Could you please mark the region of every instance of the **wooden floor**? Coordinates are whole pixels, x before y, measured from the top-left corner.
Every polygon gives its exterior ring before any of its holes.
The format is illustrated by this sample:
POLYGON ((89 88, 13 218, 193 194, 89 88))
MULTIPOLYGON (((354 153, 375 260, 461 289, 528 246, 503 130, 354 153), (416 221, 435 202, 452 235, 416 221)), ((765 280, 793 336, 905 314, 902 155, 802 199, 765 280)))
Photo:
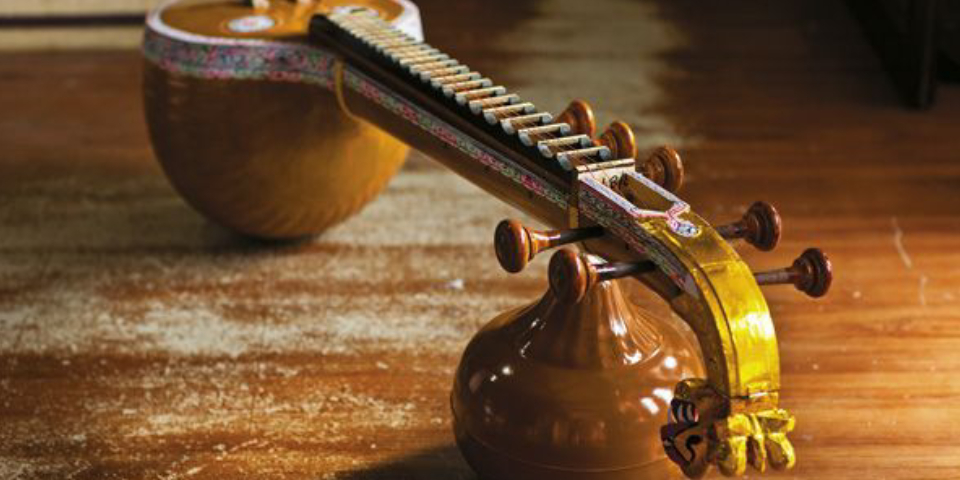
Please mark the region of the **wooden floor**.
MULTIPOLYGON (((474 478, 452 443, 447 397, 459 353, 474 331, 497 312, 533 300, 546 285, 543 261, 518 277, 499 272, 490 244, 494 223, 516 213, 416 155, 381 197, 355 218, 315 240, 293 245, 264 245, 242 239, 205 222, 177 197, 158 170, 146 137, 139 97, 139 58, 135 52, 0 55, 0 478, 221 478, 432 479, 474 478), (442 227, 450 235, 424 235, 442 227)), ((714 223, 731 220, 757 198, 776 204, 785 220, 785 240, 775 253, 742 252, 756 269, 783 266, 807 246, 821 246, 834 259, 835 287, 827 298, 814 302, 785 287, 766 290, 780 338, 784 405, 797 416, 798 467, 780 478, 960 479, 960 88, 944 88, 931 111, 906 111, 841 2, 651 2, 546 0, 534 3, 474 1, 420 1, 430 40, 555 111, 574 95, 593 101, 604 124, 619 117, 642 126, 646 145, 666 138, 681 145, 690 176, 682 196, 714 223)))

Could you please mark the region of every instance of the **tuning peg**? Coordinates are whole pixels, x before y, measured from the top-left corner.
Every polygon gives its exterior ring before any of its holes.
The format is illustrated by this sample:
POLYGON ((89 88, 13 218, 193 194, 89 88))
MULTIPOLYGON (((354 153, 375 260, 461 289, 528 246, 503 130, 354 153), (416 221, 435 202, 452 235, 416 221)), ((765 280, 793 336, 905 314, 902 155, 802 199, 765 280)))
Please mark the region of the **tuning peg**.
POLYGON ((563 299, 571 303, 578 303, 592 287, 601 282, 652 271, 656 269, 655 265, 650 261, 608 263, 597 265, 592 264, 585 258, 571 249, 561 249, 552 256, 549 265, 549 277, 550 289, 557 298, 563 299))
POLYGON ((784 284, 794 284, 796 288, 812 297, 821 297, 828 291, 832 281, 832 266, 830 260, 821 250, 814 248, 809 248, 802 253, 793 263, 790 267, 766 272, 754 273, 757 284, 763 285, 784 284))
POLYGON ((724 239, 731 239, 742 238, 748 243, 763 251, 773 250, 777 245, 781 236, 781 219, 776 209, 771 204, 759 201, 752 204, 739 221, 717 227, 717 231, 724 239))
POLYGON ((500 222, 496 228, 494 242, 496 255, 502 268, 510 273, 517 273, 523 270, 529 261, 533 259, 539 252, 554 247, 598 237, 603 235, 603 229, 599 227, 589 227, 565 230, 537 231, 527 229, 518 220, 508 219, 500 222))
POLYGON ((635 136, 631 128, 625 123, 621 121, 615 121, 609 125, 601 135, 599 139, 599 144, 608 147, 611 151, 611 158, 619 159, 623 159, 627 158, 631 159, 637 157, 637 149, 635 136))
POLYGON ((579 134, 586 135, 593 139, 596 132, 596 128, 595 117, 591 108, 588 103, 582 100, 573 100, 566 108, 555 120, 555 123, 565 123, 569 125, 573 134, 579 134))
POLYGON ((637 164, 637 171, 670 192, 677 192, 682 185, 684 172, 682 161, 678 153, 672 148, 668 146, 661 146, 652 152, 648 157, 645 162, 637 164))

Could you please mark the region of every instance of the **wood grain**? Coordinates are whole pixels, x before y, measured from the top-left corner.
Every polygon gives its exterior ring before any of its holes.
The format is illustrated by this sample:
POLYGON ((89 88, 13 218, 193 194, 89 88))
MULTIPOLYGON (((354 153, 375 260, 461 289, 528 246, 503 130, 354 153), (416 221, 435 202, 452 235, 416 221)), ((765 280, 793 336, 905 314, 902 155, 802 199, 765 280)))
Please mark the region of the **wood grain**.
MULTIPOLYGON (((517 213, 416 155, 383 196, 346 224, 313 241, 287 245, 256 244, 209 225, 177 198, 153 162, 142 121, 137 53, 79 53, 67 54, 2 54, 0 68, 0 295, 0 478, 239 478, 435 479, 473 478, 452 443, 447 401, 458 354, 477 327, 506 308, 536 299, 546 287, 546 259, 537 259, 519 276, 499 271, 491 238, 497 221, 517 213)), ((933 109, 923 114, 905 110, 847 10, 831 1, 758 2, 645 2, 545 0, 534 4, 503 3, 503 23, 478 0, 453 13, 444 1, 421 2, 430 41, 557 112, 575 95, 592 101, 601 126, 620 117, 646 127, 637 137, 641 150, 660 138, 680 140, 686 168, 683 197, 714 223, 734 221, 755 199, 770 201, 783 217, 783 239, 774 253, 740 249, 757 271, 785 266, 807 246, 821 246, 835 264, 833 292, 814 302, 787 286, 766 288, 781 344, 784 403, 797 417, 798 468, 778 478, 952 479, 960 473, 960 279, 960 164, 957 160, 960 90, 944 87, 933 109), (576 32, 585 24, 603 25, 571 51, 523 32, 576 32), (667 32, 652 45, 645 35, 650 31, 667 32), (638 91, 622 88, 627 77, 638 91)))
POLYGON ((143 27, 137 24, 137 16, 143 17, 149 9, 160 4, 160 0, 4 0, 0 2, 0 51, 104 49, 135 49, 142 39, 143 27))
POLYGON ((160 0, 32 0, 28 1, 20 0, 4 0, 0 5, 0 15, 71 15, 112 14, 126 12, 141 13, 160 4, 160 0))
POLYGON ((104 25, 92 27, 10 27, 0 28, 0 51, 65 51, 97 49, 102 50, 128 50, 136 48, 142 40, 143 28, 139 26, 126 26, 104 25))

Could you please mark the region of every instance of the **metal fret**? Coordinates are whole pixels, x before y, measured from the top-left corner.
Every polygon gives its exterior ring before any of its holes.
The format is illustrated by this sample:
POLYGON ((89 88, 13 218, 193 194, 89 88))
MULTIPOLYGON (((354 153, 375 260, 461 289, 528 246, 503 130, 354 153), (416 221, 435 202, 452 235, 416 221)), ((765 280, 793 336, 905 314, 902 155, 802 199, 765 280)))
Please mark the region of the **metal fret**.
POLYGON ((442 91, 446 96, 450 97, 459 92, 473 89, 489 87, 493 85, 492 81, 486 77, 481 79, 477 79, 454 83, 449 84, 442 87, 442 91))
POLYGON ((440 50, 425 44, 419 43, 414 45, 395 47, 385 49, 381 52, 394 59, 402 58, 404 56, 412 54, 429 53, 437 52, 437 53, 441 52, 440 50))
POLYGON ((506 117, 532 113, 536 110, 533 104, 529 102, 522 103, 499 107, 483 110, 484 119, 491 124, 495 124, 501 119, 506 117))
POLYGON ((512 93, 436 48, 405 35, 377 16, 364 11, 343 10, 333 13, 328 18, 407 72, 411 77, 425 83, 443 97, 454 99, 456 103, 491 125, 499 125, 503 134, 517 137, 523 145, 536 149, 543 157, 555 158, 562 169, 568 171, 581 164, 607 160, 611 154, 610 148, 595 145, 587 135, 570 135, 572 128, 566 123, 552 123, 554 116, 546 112, 538 112, 532 103, 522 101, 518 94, 512 93))
POLYGON ((438 69, 433 71, 424 72, 420 72, 419 76, 422 81, 427 81, 434 77, 441 77, 456 74, 465 73, 469 71, 469 67, 462 65, 458 66, 438 69))
POLYGON ((527 146, 532 146, 542 137, 556 133, 560 135, 566 135, 571 132, 571 127, 565 123, 557 123, 544 126, 520 129, 517 133, 522 143, 527 146))
POLYGON ((590 163, 597 161, 602 161, 609 160, 611 156, 611 152, 609 148, 605 146, 598 146, 556 153, 556 158, 558 162, 564 169, 569 171, 576 167, 578 163, 582 163, 586 161, 590 163))
POLYGON ((408 65, 406 68, 415 74, 419 74, 441 69, 446 68, 454 67, 459 65, 459 63, 456 59, 448 58, 447 59, 415 65, 408 65))
POLYGON ((430 80, 431 85, 435 88, 441 88, 445 85, 449 84, 479 79, 482 77, 478 72, 470 72, 470 73, 451 75, 443 77, 435 77, 430 80))
POLYGON ((532 113, 534 114, 522 115, 517 117, 513 117, 501 120, 501 127, 505 133, 511 135, 515 134, 518 127, 526 127, 537 124, 545 124, 552 121, 553 117, 550 113, 544 112, 532 113))
POLYGON ((543 156, 548 158, 553 157, 556 152, 554 150, 561 147, 568 146, 577 146, 580 148, 584 148, 593 146, 593 142, 588 135, 574 135, 572 136, 563 137, 547 140, 542 140, 537 143, 537 148, 543 156))
POLYGON ((480 114, 483 109, 490 107, 515 103, 519 103, 520 99, 519 95, 515 94, 508 94, 477 100, 472 100, 467 103, 472 113, 476 114, 480 114))
POLYGON ((422 64, 426 64, 430 62, 436 62, 450 59, 449 55, 442 53, 432 53, 423 55, 401 58, 398 63, 402 66, 406 67, 419 66, 422 64))
POLYGON ((506 88, 501 86, 496 86, 461 92, 456 94, 455 98, 458 103, 462 105, 471 100, 494 96, 497 95, 502 95, 506 93, 506 88))

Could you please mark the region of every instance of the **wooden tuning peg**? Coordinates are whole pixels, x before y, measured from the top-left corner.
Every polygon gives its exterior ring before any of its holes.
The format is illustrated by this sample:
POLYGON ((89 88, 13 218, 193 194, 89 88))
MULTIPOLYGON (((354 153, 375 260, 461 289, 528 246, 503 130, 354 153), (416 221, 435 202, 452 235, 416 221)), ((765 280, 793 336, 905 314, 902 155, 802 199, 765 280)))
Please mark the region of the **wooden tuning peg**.
POLYGON ((638 163, 636 168, 638 172, 670 192, 677 192, 682 185, 684 171, 681 158, 677 152, 672 148, 668 146, 662 146, 653 151, 643 163, 638 163))
POLYGON ((558 298, 571 303, 579 303, 589 290, 600 282, 606 281, 655 270, 655 265, 650 261, 608 263, 597 265, 593 265, 583 256, 570 249, 561 249, 552 256, 549 265, 549 282, 552 293, 558 298))
POLYGON ((621 121, 615 121, 606 128, 599 138, 599 144, 608 147, 611 151, 612 158, 616 159, 635 158, 637 155, 637 148, 635 136, 631 128, 625 123, 621 121))
POLYGON ((512 273, 518 273, 540 252, 554 247, 598 237, 603 235, 603 229, 599 227, 589 227, 565 230, 537 231, 527 229, 518 220, 508 219, 500 222, 496 228, 494 242, 496 255, 501 266, 505 270, 512 273))
POLYGON ((812 297, 820 297, 827 293, 832 281, 832 266, 830 260, 821 250, 814 248, 808 248, 787 268, 754 274, 757 283, 761 285, 792 284, 799 290, 812 297))
POLYGON ((582 100, 573 100, 566 108, 555 120, 556 123, 567 123, 571 128, 572 134, 580 134, 587 135, 591 138, 595 137, 596 129, 595 117, 591 108, 588 103, 582 100))
POLYGON ((779 242, 781 235, 781 219, 776 209, 771 204, 759 201, 752 204, 740 220, 729 224, 717 227, 717 231, 724 239, 731 239, 742 238, 748 243, 763 251, 773 250, 779 242))

